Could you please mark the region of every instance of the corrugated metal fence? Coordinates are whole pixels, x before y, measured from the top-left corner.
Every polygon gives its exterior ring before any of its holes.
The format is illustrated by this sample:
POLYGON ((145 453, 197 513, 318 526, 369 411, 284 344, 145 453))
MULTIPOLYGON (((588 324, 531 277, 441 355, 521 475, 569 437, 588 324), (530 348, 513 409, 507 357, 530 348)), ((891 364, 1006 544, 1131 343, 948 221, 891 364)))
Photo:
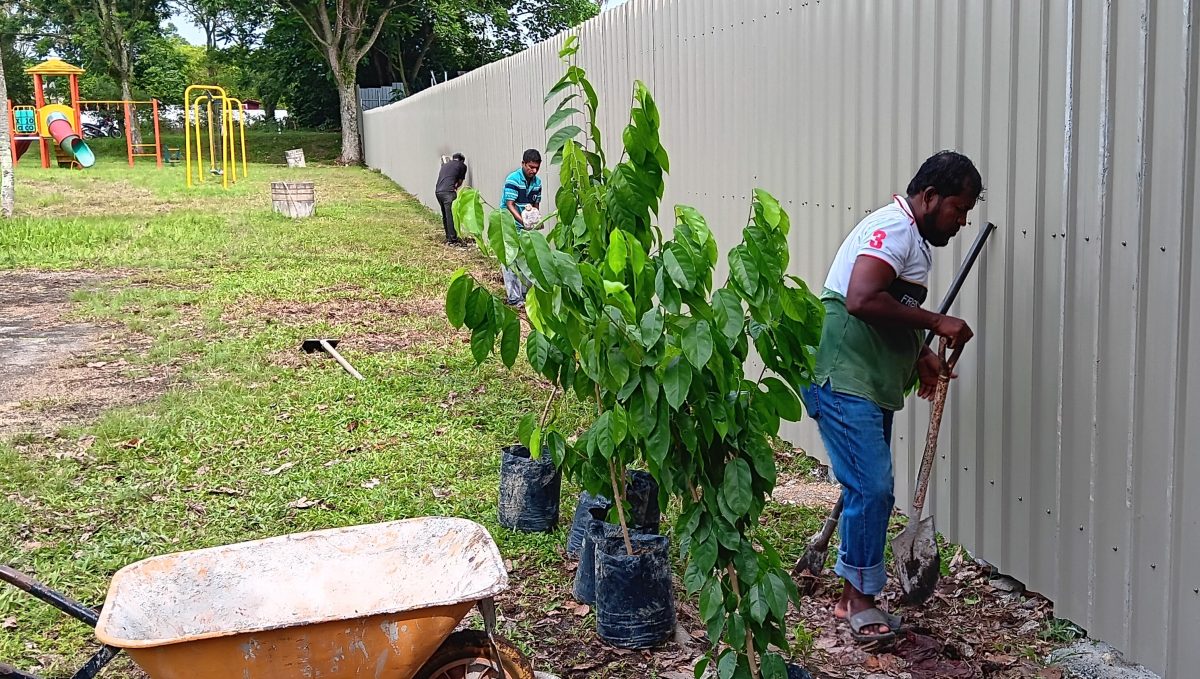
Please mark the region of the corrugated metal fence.
POLYGON ((403 96, 404 90, 402 83, 394 83, 390 86, 376 87, 359 87, 358 92, 360 107, 363 111, 369 110, 390 104, 403 96))
MULTIPOLYGON (((940 148, 957 148, 977 160, 989 191, 971 219, 1001 226, 956 308, 979 333, 960 367, 941 444, 935 483, 937 526, 951 538, 1054 600, 1057 612, 1168 677, 1196 676, 1200 662, 1200 353, 1190 346, 1200 321, 1199 242, 1193 235, 1197 205, 1198 7, 1193 0, 956 1, 952 0, 635 0, 582 26, 581 61, 601 93, 603 130, 611 155, 627 117, 630 86, 636 77, 650 85, 663 115, 663 141, 673 160, 665 204, 694 204, 709 218, 727 249, 742 225, 753 186, 778 195, 793 216, 793 271, 819 287, 839 242, 856 221, 903 188, 922 159, 940 148)), ((544 147, 542 95, 563 72, 556 56, 561 37, 366 115, 367 161, 431 205, 439 155, 462 151, 487 198, 497 201, 504 176, 518 165, 522 149, 544 147)), ((905 498, 923 442, 927 408, 915 402, 898 417, 896 439, 898 497, 905 498)), ((972 234, 937 255, 932 300, 941 296, 972 234)), ((787 432, 798 444, 817 449, 813 428, 805 422, 787 432)), ((547 166, 548 197, 558 182, 547 166)))

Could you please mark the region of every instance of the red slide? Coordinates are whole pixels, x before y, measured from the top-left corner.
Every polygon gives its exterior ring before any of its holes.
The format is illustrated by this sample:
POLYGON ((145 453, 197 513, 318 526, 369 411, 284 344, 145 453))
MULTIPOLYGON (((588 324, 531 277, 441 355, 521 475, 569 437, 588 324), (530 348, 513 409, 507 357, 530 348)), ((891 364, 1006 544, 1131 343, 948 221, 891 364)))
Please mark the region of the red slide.
POLYGON ((48 129, 52 138, 84 168, 92 167, 95 161, 94 154, 84 141, 77 135, 68 118, 60 112, 52 112, 47 117, 48 129))

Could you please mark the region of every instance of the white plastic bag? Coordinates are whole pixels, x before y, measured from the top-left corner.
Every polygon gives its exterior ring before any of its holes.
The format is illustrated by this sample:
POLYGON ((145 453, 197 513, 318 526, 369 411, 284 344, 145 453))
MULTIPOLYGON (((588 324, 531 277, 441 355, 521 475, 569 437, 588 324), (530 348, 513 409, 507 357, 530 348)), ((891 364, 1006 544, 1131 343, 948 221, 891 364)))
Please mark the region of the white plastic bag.
POLYGON ((522 212, 522 218, 525 229, 538 229, 542 228, 540 211, 531 205, 527 205, 522 212))

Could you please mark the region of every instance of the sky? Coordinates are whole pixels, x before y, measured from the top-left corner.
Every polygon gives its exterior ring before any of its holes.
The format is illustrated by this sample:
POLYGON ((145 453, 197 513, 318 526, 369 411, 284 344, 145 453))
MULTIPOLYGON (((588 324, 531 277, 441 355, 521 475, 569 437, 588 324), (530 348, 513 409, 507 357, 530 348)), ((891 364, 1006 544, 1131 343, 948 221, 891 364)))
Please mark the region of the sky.
MULTIPOLYGON (((202 29, 194 24, 183 14, 176 13, 169 21, 183 38, 193 45, 203 45, 205 41, 205 37, 202 29)), ((606 0, 605 9, 610 9, 623 4, 629 0, 606 0)))
POLYGON ((181 36, 191 44, 201 46, 205 44, 205 36, 203 30, 191 22, 186 15, 177 13, 167 22, 173 25, 181 36))

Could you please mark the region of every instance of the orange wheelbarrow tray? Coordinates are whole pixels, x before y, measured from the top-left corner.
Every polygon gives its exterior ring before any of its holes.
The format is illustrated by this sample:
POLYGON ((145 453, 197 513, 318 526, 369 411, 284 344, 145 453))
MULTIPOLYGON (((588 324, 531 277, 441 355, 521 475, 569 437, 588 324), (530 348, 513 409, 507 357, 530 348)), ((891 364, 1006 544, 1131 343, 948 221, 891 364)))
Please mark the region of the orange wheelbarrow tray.
MULTIPOLYGON (((103 647, 73 677, 92 678, 121 649, 153 679, 339 679, 353 677, 403 679, 472 676, 526 679, 534 676, 529 664, 515 647, 492 633, 495 618, 492 597, 506 588, 509 580, 497 547, 484 527, 462 518, 425 517, 295 534, 149 558, 122 568, 112 579, 105 603, 99 614, 7 567, 0 565, 0 578, 92 625, 103 647), (488 632, 451 632, 477 603, 483 613, 488 632)), ((0 664, 0 679, 37 679, 33 676, 0 664)))

